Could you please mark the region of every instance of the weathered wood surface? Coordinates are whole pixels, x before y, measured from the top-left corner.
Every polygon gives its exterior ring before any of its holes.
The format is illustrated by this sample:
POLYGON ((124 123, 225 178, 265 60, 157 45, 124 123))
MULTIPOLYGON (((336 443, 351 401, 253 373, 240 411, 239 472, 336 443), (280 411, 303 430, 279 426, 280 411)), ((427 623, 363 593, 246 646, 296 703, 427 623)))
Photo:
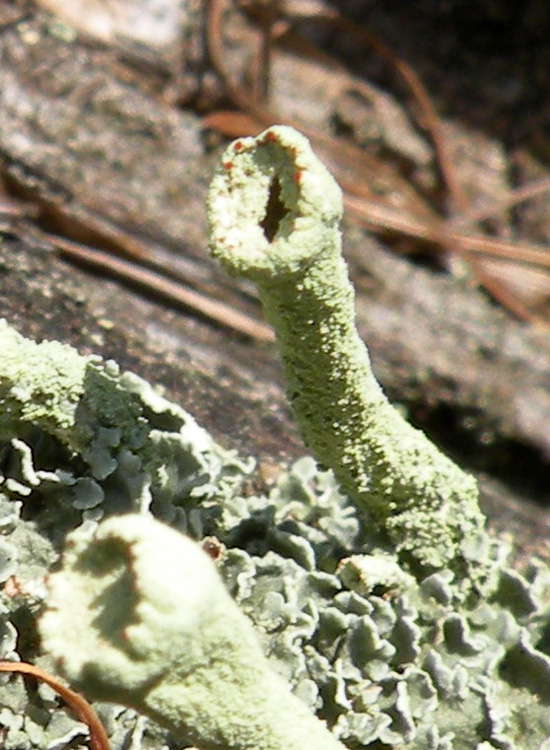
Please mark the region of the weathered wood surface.
MULTIPOLYGON (((190 276, 188 282, 247 311, 253 308, 244 291, 222 277, 206 256, 203 199, 215 157, 206 151, 197 114, 179 110, 165 101, 145 75, 133 76, 114 54, 78 40, 64 41, 51 34, 47 15, 39 14, 21 26, 5 29, 0 36, 0 161, 11 186, 42 203, 41 224, 91 242, 97 238, 85 228, 98 225, 104 246, 114 245, 118 228, 146 240, 154 257, 171 258, 174 268, 190 276)), ((499 530, 511 530, 523 549, 544 551, 543 535, 549 523, 546 511, 528 505, 529 499, 546 500, 550 453, 550 333, 513 320, 466 281, 412 265, 346 222, 345 244, 358 292, 357 305, 361 332, 370 347, 375 370, 392 398, 406 405, 414 421, 474 470, 497 477, 486 481, 488 507, 499 530)), ((171 309, 118 282, 72 267, 46 248, 22 225, 19 237, 7 234, 1 243, 0 310, 22 333, 38 338, 59 338, 85 351, 96 351, 162 385, 226 445, 259 455, 265 470, 304 451, 288 416, 273 346, 254 343, 185 311, 171 309)))

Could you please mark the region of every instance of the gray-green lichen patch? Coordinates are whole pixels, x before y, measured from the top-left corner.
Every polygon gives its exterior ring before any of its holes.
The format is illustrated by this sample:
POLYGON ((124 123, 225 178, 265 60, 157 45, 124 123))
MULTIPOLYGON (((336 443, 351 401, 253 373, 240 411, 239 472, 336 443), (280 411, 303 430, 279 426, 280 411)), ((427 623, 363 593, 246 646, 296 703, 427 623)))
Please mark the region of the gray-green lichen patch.
POLYGON ((271 519, 256 539, 226 551, 220 566, 235 598, 263 634, 266 649, 311 707, 328 720, 337 736, 352 747, 409 747, 418 750, 477 750, 484 741, 487 748, 543 748, 550 735, 550 660, 535 645, 548 638, 550 582, 549 571, 536 562, 524 576, 506 568, 507 548, 493 540, 489 547, 478 549, 495 573, 496 593, 469 606, 456 605, 460 582, 447 570, 417 581, 400 566, 397 557, 377 548, 366 532, 353 524, 357 519, 348 502, 339 494, 330 475, 316 473, 308 459, 299 462, 267 502, 262 517, 271 519), (272 537, 275 541, 283 529, 291 537, 283 552, 258 548, 258 538, 272 537), (291 485, 300 503, 285 494, 291 485), (307 539, 308 557, 297 539, 307 539), (341 560, 332 570, 328 561, 341 560), (307 496, 314 492, 321 504, 307 496))
POLYGON ((48 523, 54 509, 80 518, 97 520, 103 513, 129 511, 154 505, 159 514, 177 515, 177 508, 189 499, 228 493, 247 467, 235 455, 219 448, 205 431, 181 408, 167 401, 145 382, 131 373, 120 374, 115 362, 103 362, 97 357, 82 357, 71 347, 54 342, 38 343, 25 339, 1 320, 0 327, 0 426, 2 463, 9 471, 0 480, 0 489, 8 498, 23 497, 27 507, 33 505, 43 523, 48 523))
MULTIPOLYGON (((312 459, 301 459, 266 496, 243 497, 238 490, 249 466, 215 444, 183 409, 164 400, 146 383, 96 359, 82 358, 67 346, 61 350, 65 366, 72 365, 71 399, 62 398, 68 375, 55 369, 60 348, 26 341, 7 328, 1 329, 2 348, 12 350, 9 368, 0 363, 0 459, 0 657, 10 659, 25 658, 52 667, 36 640, 36 622, 45 597, 44 575, 54 566, 66 533, 83 524, 91 529, 100 518, 129 511, 149 512, 199 540, 209 534, 218 550, 217 566, 232 596, 253 623, 269 660, 302 700, 328 724, 337 738, 353 750, 408 747, 414 750, 550 750, 550 576, 547 567, 535 561, 521 575, 507 566, 507 548, 484 533, 465 540, 464 555, 488 571, 485 588, 477 586, 478 596, 464 596, 465 583, 455 571, 444 569, 426 576, 405 567, 402 560, 363 519, 354 504, 342 494, 331 472, 320 472, 312 459), (21 401, 23 393, 41 394, 40 379, 26 369, 36 367, 38 347, 52 393, 43 393, 40 410, 28 410, 21 401)), ((35 692, 18 678, 0 677, 0 722, 5 750, 85 747, 84 731, 43 688, 35 692)), ((138 718, 130 710, 100 704, 113 749, 174 750, 181 746, 151 723, 138 718)), ((475 565, 463 569, 472 576, 475 565)))

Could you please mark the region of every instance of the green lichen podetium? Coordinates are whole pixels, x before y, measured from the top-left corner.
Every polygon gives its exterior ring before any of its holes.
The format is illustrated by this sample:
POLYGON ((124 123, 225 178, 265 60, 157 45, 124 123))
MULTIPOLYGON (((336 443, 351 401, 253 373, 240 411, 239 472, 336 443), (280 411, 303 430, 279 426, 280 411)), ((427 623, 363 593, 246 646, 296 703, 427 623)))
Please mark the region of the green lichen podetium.
POLYGON ((345 492, 403 555, 413 558, 425 570, 452 567, 464 574, 463 542, 483 533, 484 521, 478 505, 477 483, 441 453, 422 433, 408 424, 388 401, 372 373, 368 352, 356 329, 354 319, 354 294, 341 251, 340 221, 342 212, 341 191, 329 173, 315 156, 305 138, 289 127, 277 126, 254 138, 240 139, 229 146, 212 181, 208 200, 211 254, 232 274, 252 280, 257 286, 267 320, 274 326, 284 368, 288 393, 303 439, 321 465, 332 469, 345 492))

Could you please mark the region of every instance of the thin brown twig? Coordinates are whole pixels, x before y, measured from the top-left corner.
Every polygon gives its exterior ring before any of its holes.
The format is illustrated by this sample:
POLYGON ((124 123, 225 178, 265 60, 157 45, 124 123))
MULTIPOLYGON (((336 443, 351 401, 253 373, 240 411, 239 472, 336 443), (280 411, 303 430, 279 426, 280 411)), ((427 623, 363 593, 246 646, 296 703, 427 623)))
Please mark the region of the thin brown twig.
POLYGON ((485 288, 497 302, 510 311, 519 319, 525 321, 534 321, 534 316, 522 299, 515 295, 510 294, 500 281, 495 279, 494 275, 488 272, 485 267, 484 259, 479 257, 469 258, 469 262, 474 270, 478 278, 485 288))
POLYGON ((50 674, 31 664, 23 662, 16 662, 0 661, 0 672, 11 672, 33 677, 46 684, 59 694, 80 720, 88 726, 90 737, 90 746, 92 750, 110 750, 110 744, 104 728, 92 707, 83 696, 71 690, 50 674))
MULTIPOLYGON (((12 198, 8 195, 6 199, 0 198, 0 231, 15 231, 21 219, 33 220, 30 225, 38 238, 46 241, 63 256, 72 260, 95 268, 148 291, 173 305, 190 309, 222 326, 262 342, 273 341, 272 331, 267 325, 197 290, 185 285, 194 269, 187 262, 183 273, 173 262, 169 265, 159 252, 145 241, 94 212, 88 211, 85 218, 76 219, 61 206, 52 207, 48 202, 40 199, 36 202, 31 202, 31 196, 27 195, 25 200, 12 198), (43 228, 44 218, 60 229, 54 233, 43 228), (80 235, 87 238, 84 242, 80 241, 80 235)), ((195 278, 197 285, 204 282, 199 278, 195 278)))
POLYGON ((457 216, 450 220, 453 229, 460 230, 494 217, 501 215, 504 211, 509 210, 522 203, 526 202, 546 193, 550 192, 550 177, 545 177, 521 186, 510 191, 505 197, 494 203, 483 205, 475 209, 469 209, 461 215, 457 216))
POLYGON ((112 276, 146 289, 164 299, 193 311, 226 327, 262 342, 271 342, 275 339, 272 329, 262 322, 258 321, 222 302, 209 297, 169 279, 156 272, 129 260, 114 256, 108 252, 90 248, 65 238, 50 234, 43 234, 61 254, 69 259, 108 273, 112 276))
POLYGON ((461 245, 470 252, 497 257, 527 264, 550 268, 550 252, 540 246, 509 242, 481 235, 467 234, 450 229, 441 221, 440 226, 427 224, 410 216, 399 213, 382 203, 367 202, 347 194, 344 198, 346 209, 358 219, 367 223, 370 228, 384 229, 436 244, 441 244, 443 237, 461 245))

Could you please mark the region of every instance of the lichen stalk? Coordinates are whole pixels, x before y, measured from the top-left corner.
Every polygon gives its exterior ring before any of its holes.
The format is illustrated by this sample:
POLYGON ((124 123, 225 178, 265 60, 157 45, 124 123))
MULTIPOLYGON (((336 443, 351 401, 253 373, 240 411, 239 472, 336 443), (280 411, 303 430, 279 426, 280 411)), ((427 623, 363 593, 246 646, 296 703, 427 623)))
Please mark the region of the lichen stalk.
POLYGON ((208 200, 211 254, 231 273, 251 280, 256 283, 266 317, 275 329, 286 378, 288 396, 304 440, 320 464, 333 470, 344 491, 393 543, 399 551, 411 556, 424 568, 438 569, 455 563, 462 569, 461 544, 484 529, 476 482, 433 446, 424 434, 407 423, 387 399, 371 371, 369 354, 355 327, 354 294, 341 251, 340 221, 342 213, 341 191, 332 177, 313 153, 306 139, 290 128, 277 125, 255 138, 238 139, 226 151, 211 186, 208 200))

